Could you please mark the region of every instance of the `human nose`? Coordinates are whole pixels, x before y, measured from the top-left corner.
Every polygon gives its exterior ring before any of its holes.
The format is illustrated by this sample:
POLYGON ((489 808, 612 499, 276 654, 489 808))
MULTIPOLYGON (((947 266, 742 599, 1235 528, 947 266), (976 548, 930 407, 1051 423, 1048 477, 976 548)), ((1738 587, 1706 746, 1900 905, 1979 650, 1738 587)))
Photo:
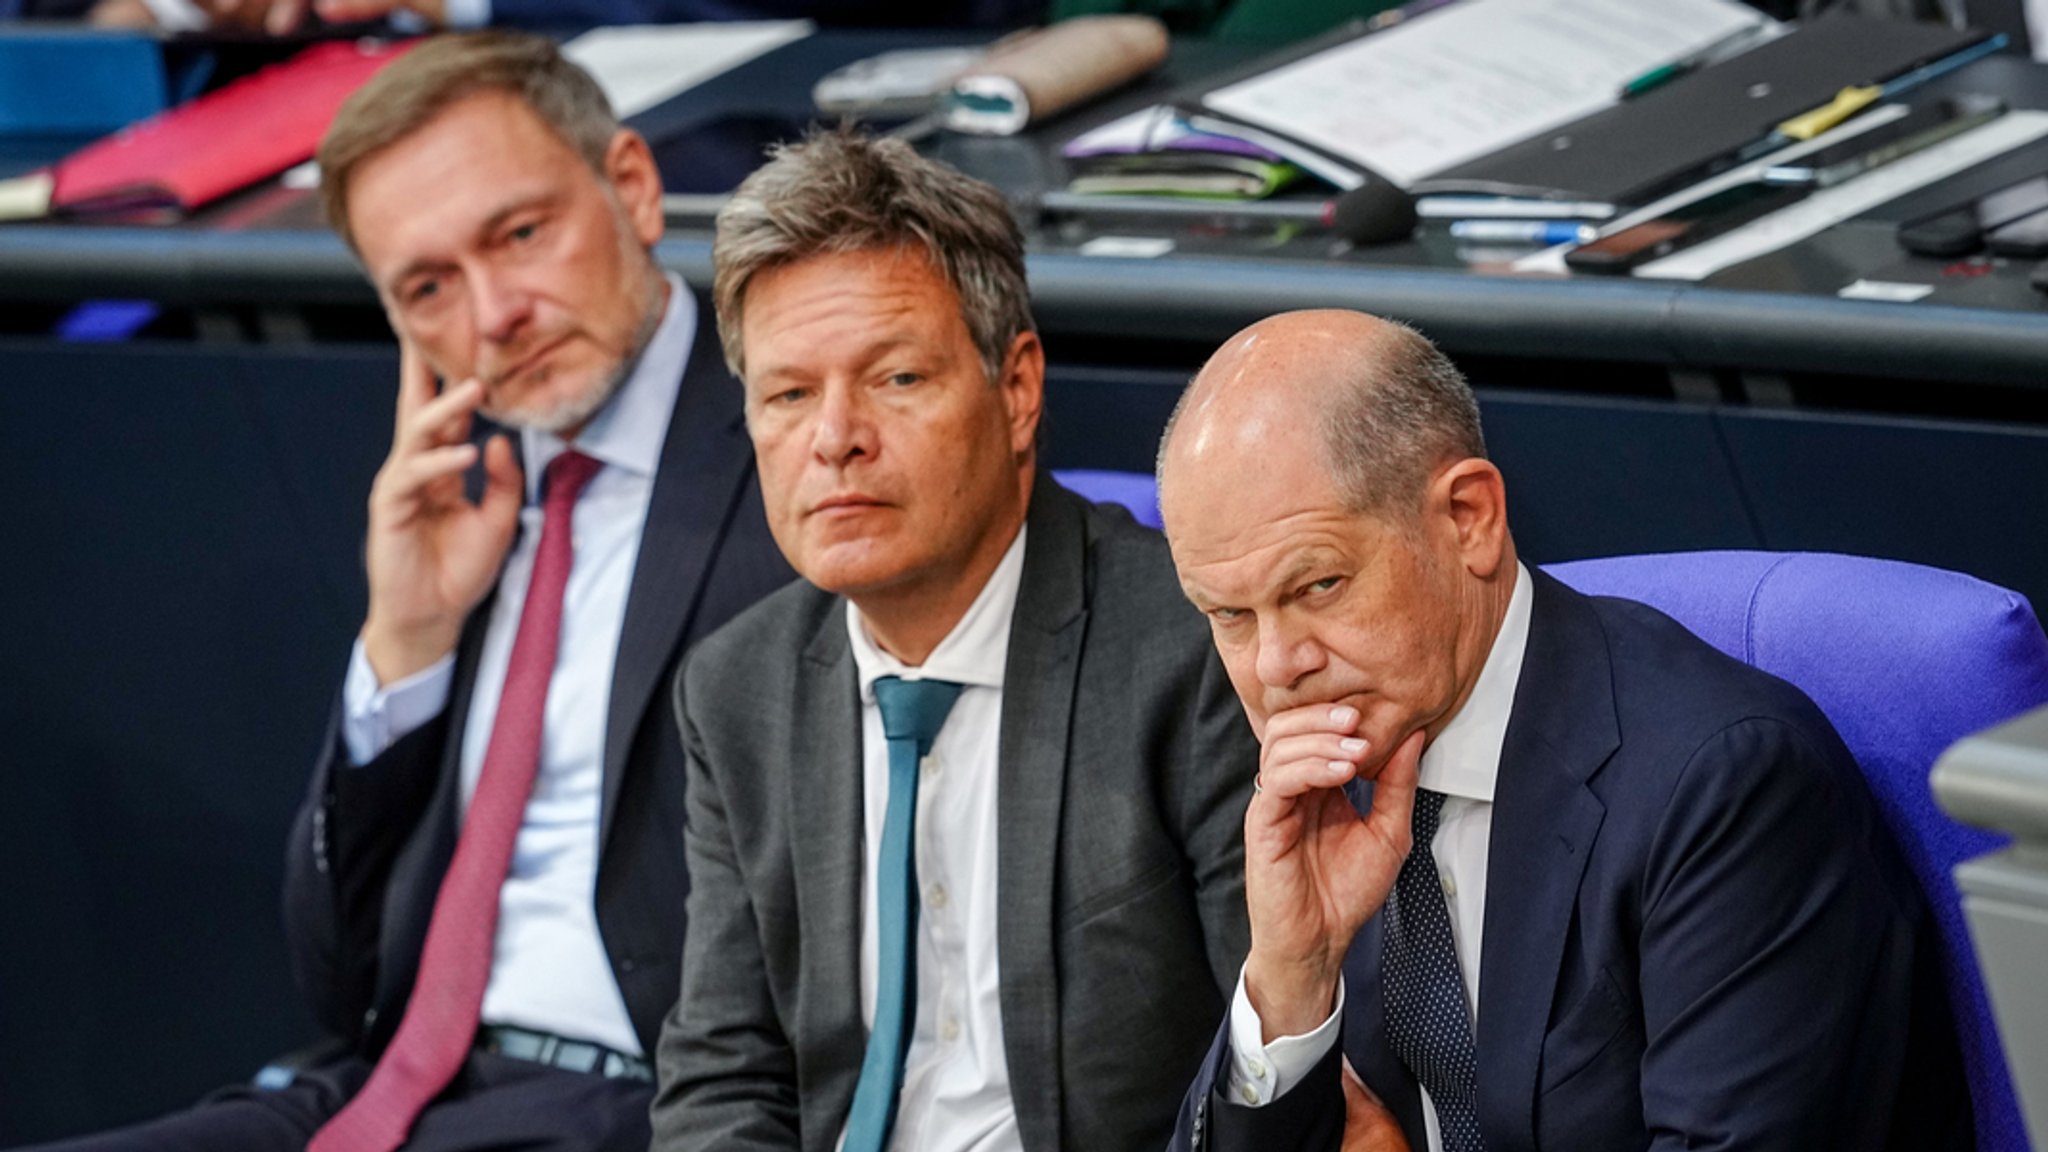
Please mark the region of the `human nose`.
POLYGON ((532 314, 532 297, 509 275, 484 264, 469 270, 467 274, 477 330, 482 339, 495 343, 505 343, 516 339, 532 314))
POLYGON ((1296 625, 1283 613, 1277 613, 1260 620, 1257 640, 1256 669, 1261 683, 1269 688, 1292 689, 1326 664, 1325 651, 1310 629, 1296 625))
POLYGON ((824 389, 812 433, 812 449, 819 459, 827 463, 838 465, 872 453, 875 449, 873 426, 857 388, 829 385, 824 389))

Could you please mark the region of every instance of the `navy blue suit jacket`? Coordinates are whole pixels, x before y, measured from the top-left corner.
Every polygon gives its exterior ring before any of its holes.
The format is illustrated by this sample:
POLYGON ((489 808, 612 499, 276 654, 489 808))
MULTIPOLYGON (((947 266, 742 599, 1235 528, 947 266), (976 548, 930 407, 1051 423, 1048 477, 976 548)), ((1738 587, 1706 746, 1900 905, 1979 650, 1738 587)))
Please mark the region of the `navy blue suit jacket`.
MULTIPOLYGON (((678 986, 688 884, 682 845, 684 771, 681 737, 660 693, 690 644, 793 576, 768 533, 742 413, 742 392, 723 364, 708 304, 700 299, 700 325, 663 446, 626 607, 606 724, 596 896, 597 921, 627 1010, 645 1051, 651 1053, 678 986)), ((364 1058, 375 1059, 395 1031, 415 978, 433 903, 456 844, 460 739, 491 604, 473 611, 460 643, 449 705, 437 719, 405 737, 369 764, 350 767, 338 733, 329 737, 287 846, 286 919, 296 975, 318 1020, 364 1058)))
MULTIPOLYGON (((1932 925, 1857 767, 1828 722, 1799 690, 1720 654, 1653 609, 1622 600, 1586 598, 1537 573, 1529 643, 1503 749, 1492 815, 1479 999, 1477 1110, 1488 1152, 1617 1152, 1628 1149, 1969 1149, 1974 1141, 1959 1055, 1936 964, 1932 925)), ((1337 1149, 1344 1117, 1336 1050, 1302 1084, 1263 1109, 1226 1100, 1227 1027, 1183 1104, 1174 1149, 1337 1149)), ((1416 1152, 1425 1149, 1421 1094, 1385 1041, 1378 917, 1362 930, 1348 956, 1341 1051, 1394 1113, 1416 1152)))

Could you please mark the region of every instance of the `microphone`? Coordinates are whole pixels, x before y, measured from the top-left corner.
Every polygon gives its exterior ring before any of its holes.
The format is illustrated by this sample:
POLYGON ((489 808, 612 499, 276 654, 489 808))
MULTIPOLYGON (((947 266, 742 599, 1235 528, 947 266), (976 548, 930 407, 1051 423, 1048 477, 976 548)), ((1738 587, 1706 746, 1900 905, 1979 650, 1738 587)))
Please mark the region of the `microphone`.
POLYGON ((1242 223, 1291 222, 1311 225, 1363 247, 1404 240, 1414 233, 1418 220, 1414 198, 1392 184, 1379 180, 1371 180, 1330 200, 1231 201, 1136 195, 1085 195, 1056 191, 1044 192, 1036 199, 1041 212, 1095 218, 1169 217, 1183 219, 1223 220, 1242 223))

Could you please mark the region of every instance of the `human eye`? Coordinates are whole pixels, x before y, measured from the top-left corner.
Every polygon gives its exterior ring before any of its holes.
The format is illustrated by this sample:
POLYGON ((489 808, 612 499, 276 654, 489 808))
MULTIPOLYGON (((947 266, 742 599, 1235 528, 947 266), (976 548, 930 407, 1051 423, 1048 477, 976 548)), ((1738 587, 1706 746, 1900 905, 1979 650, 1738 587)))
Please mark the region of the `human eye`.
POLYGON ((401 292, 401 299, 408 305, 417 306, 429 303, 441 294, 442 287, 441 280, 437 277, 420 277, 406 283, 401 292))
POLYGON ((886 380, 890 385, 898 387, 909 387, 922 381, 924 377, 919 373, 907 371, 891 373, 886 380))

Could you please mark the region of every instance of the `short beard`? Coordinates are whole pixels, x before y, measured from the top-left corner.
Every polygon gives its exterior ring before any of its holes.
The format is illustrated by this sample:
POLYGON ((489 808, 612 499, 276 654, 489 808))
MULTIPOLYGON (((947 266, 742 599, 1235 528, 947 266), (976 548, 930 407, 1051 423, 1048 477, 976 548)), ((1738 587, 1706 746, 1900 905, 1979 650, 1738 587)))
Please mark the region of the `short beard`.
POLYGON ((579 430, 611 401, 637 367, 664 315, 660 290, 661 279, 650 258, 647 263, 649 277, 641 321, 631 341, 631 351, 589 388, 561 399, 551 407, 537 411, 494 411, 486 407, 483 414, 509 428, 538 431, 560 436, 573 430, 579 430))

